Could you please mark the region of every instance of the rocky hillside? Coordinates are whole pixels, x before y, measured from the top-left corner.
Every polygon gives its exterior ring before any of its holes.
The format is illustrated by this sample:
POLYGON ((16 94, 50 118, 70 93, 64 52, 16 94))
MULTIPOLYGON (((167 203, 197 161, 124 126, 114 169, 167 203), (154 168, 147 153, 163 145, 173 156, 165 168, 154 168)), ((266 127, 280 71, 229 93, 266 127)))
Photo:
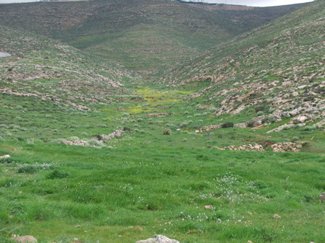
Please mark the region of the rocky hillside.
POLYGON ((221 7, 213 8, 209 5, 190 4, 167 0, 116 0, 102 1, 98 0, 83 2, 66 2, 62 3, 48 2, 37 3, 0 5, 0 23, 15 28, 21 28, 62 40, 76 47, 96 54, 108 60, 115 60, 129 69, 141 72, 144 76, 164 70, 184 61, 195 57, 203 51, 232 38, 237 35, 262 25, 301 6, 299 5, 277 8, 245 8, 233 6, 229 8, 221 7))
POLYGON ((13 30, 6 27, 0 26, 0 51, 8 53, 12 56, 0 58, 0 94, 19 96, 29 96, 51 101, 58 104, 67 106, 82 110, 88 110, 88 104, 102 102, 106 102, 112 99, 112 94, 117 94, 122 91, 120 81, 130 78, 130 75, 126 72, 111 66, 101 64, 99 59, 95 62, 93 57, 84 54, 76 49, 56 41, 51 40, 44 37, 33 35, 29 33, 13 30))
POLYGON ((325 5, 324 1, 319 1, 284 17, 269 25, 236 39, 229 43, 219 46, 184 66, 173 70, 165 81, 175 84, 197 82, 209 83, 206 88, 193 96, 215 107, 214 112, 217 115, 230 114, 234 115, 252 111, 254 114, 253 119, 238 126, 246 126, 253 127, 278 121, 285 120, 285 124, 273 131, 299 126, 303 126, 309 123, 318 126, 324 126, 325 108, 325 58, 325 5))

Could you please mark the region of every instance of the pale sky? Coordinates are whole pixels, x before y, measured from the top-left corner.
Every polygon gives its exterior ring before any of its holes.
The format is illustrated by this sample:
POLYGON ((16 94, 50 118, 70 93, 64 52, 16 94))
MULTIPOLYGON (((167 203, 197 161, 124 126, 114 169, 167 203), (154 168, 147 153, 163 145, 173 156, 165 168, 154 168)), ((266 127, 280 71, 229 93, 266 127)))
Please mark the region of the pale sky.
POLYGON ((0 0, 0 3, 10 3, 25 2, 35 2, 37 1, 29 0, 0 0))
MULTIPOLYGON (((216 3, 235 4, 239 5, 258 6, 272 6, 287 5, 291 4, 308 2, 312 2, 314 0, 222 0, 190 0, 193 2, 201 2, 216 3)), ((191 1, 189 0, 183 0, 186 1, 191 1)))
MULTIPOLYGON (((193 2, 201 2, 216 3, 235 4, 239 5, 258 6, 271 6, 286 5, 290 4, 307 2, 311 2, 313 0, 190 0, 193 2)), ((25 2, 35 2, 35 0, 0 0, 0 3, 6 3, 25 2)), ((190 1, 188 0, 183 0, 186 1, 190 1)))

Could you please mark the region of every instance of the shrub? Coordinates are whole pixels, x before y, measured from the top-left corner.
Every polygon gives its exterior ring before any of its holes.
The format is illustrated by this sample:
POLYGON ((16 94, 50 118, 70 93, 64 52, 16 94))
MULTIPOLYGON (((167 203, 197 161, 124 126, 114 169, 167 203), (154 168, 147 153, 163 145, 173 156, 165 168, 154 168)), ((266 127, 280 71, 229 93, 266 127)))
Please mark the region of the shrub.
POLYGON ((59 171, 57 170, 55 170, 53 171, 46 176, 47 179, 60 179, 68 177, 69 175, 68 173, 59 171))
POLYGON ((222 124, 221 127, 222 128, 230 128, 234 127, 234 123, 232 122, 226 122, 222 124))
POLYGON ((317 130, 317 127, 314 125, 309 125, 311 126, 306 126, 304 129, 304 131, 312 131, 317 130))
POLYGON ((14 162, 15 161, 11 158, 3 158, 5 159, 0 159, 0 163, 4 163, 5 165, 5 163, 9 164, 14 162))
POLYGON ((277 122, 275 121, 277 120, 275 116, 269 116, 264 118, 263 117, 262 122, 264 124, 277 122))
POLYGON ((260 105, 259 105, 255 107, 255 111, 256 113, 261 112, 267 112, 270 108, 268 105, 264 104, 260 105))
POLYGON ((247 123, 247 127, 251 128, 255 127, 255 121, 248 121, 247 123))
POLYGON ((20 168, 19 168, 17 172, 20 173, 24 173, 31 174, 36 173, 39 169, 38 167, 30 165, 26 165, 28 166, 24 166, 20 168))
POLYGON ((264 115, 264 112, 263 111, 259 111, 255 114, 258 116, 260 116, 264 115))
POLYGON ((181 123, 180 123, 179 127, 181 128, 185 128, 189 126, 192 122, 190 119, 189 121, 185 121, 181 123))
POLYGON ((171 130, 170 129, 166 129, 163 131, 163 135, 171 135, 171 130))

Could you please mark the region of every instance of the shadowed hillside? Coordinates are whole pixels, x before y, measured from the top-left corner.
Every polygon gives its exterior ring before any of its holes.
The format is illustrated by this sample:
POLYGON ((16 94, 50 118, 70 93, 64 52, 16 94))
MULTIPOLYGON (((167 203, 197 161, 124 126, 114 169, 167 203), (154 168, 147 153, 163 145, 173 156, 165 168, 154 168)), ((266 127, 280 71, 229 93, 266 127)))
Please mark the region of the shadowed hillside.
POLYGON ((205 50, 230 39, 239 34, 259 26, 302 6, 298 5, 276 8, 239 8, 235 6, 228 8, 219 8, 203 7, 193 4, 189 4, 166 0, 139 0, 135 1, 125 0, 110 0, 104 1, 54 3, 39 3, 4 5, 0 5, 0 20, 1 24, 25 29, 60 39, 76 47, 93 53, 109 60, 115 60, 129 69, 138 71, 145 75, 159 72, 192 58, 205 50))

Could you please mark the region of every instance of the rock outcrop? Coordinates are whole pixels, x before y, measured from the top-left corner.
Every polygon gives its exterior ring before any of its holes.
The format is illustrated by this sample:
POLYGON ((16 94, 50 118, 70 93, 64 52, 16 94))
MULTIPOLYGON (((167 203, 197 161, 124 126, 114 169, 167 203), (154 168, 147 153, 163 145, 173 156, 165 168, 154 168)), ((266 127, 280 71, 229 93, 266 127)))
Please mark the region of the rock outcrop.
POLYGON ((3 160, 11 158, 11 156, 7 154, 8 155, 4 155, 0 156, 0 160, 3 160))
POLYGON ((97 135, 95 137, 88 139, 81 139, 77 137, 73 137, 66 139, 61 139, 60 142, 66 145, 76 146, 93 147, 100 147, 104 145, 104 143, 105 143, 115 138, 120 138, 123 136, 124 132, 124 130, 120 129, 118 129, 109 134, 105 134, 97 135))
POLYGON ((222 150, 226 150, 243 151, 260 151, 258 152, 264 151, 264 149, 262 145, 258 144, 250 144, 246 145, 234 146, 233 145, 222 148, 220 149, 222 150))
POLYGON ((0 50, 0 58, 9 57, 12 55, 6 52, 1 52, 0 50))
POLYGON ((222 150, 226 150, 241 151, 255 151, 262 152, 268 149, 270 149, 274 152, 299 152, 303 148, 304 144, 303 142, 282 142, 280 143, 272 143, 262 146, 264 145, 258 144, 252 144, 242 145, 236 146, 232 145, 221 148, 218 149, 222 150))
POLYGON ((13 235, 12 239, 16 242, 19 243, 36 243, 38 242, 36 238, 35 237, 30 235, 20 236, 13 235))
POLYGON ((180 242, 174 239, 171 239, 163 235, 156 235, 155 237, 144 240, 140 240, 135 243, 180 243, 180 242))

